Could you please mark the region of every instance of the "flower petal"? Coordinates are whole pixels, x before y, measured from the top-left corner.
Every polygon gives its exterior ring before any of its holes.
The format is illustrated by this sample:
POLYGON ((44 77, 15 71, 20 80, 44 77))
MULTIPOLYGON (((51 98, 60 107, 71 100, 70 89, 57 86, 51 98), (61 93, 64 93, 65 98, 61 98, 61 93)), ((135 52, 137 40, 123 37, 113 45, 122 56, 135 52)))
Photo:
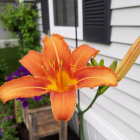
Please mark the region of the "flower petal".
POLYGON ((53 84, 47 79, 42 77, 34 77, 30 76, 26 76, 18 79, 15 79, 11 81, 7 82, 2 86, 0 88, 0 97, 3 101, 4 103, 9 100, 16 98, 26 98, 30 97, 39 96, 43 94, 46 94, 48 85, 49 85, 53 84))
POLYGON ((70 120, 74 112, 76 105, 76 90, 74 89, 71 91, 67 91, 59 93, 53 92, 51 92, 50 96, 52 109, 54 117, 56 120, 57 121, 61 120, 68 121, 70 120))
POLYGON ((41 41, 44 43, 44 47, 42 53, 43 51, 43 60, 46 67, 48 71, 49 75, 53 76, 52 77, 57 79, 58 78, 54 77, 59 70, 60 68, 60 66, 64 68, 69 74, 70 70, 70 60, 71 50, 69 48, 68 44, 64 41, 64 37, 61 37, 61 36, 57 34, 53 34, 51 39, 50 37, 49 39, 46 35, 45 38, 41 41))
POLYGON ((47 77, 47 75, 45 71, 45 68, 42 60, 42 56, 43 58, 42 54, 36 51, 30 50, 27 55, 26 55, 20 60, 18 61, 26 68, 35 76, 47 77))
POLYGON ((86 87, 95 88, 93 87, 104 85, 117 86, 118 82, 117 81, 117 77, 116 75, 111 69, 104 66, 100 67, 101 66, 97 67, 99 66, 91 67, 90 66, 79 70, 74 73, 74 79, 77 79, 78 83, 77 81, 76 88, 81 89, 82 87, 86 87))
POLYGON ((93 48, 88 46, 89 45, 84 44, 80 46, 73 51, 71 56, 73 61, 73 65, 72 63, 73 67, 73 71, 75 71, 81 68, 86 66, 87 64, 87 63, 92 56, 95 57, 96 57, 96 56, 99 52, 100 51, 93 48))
POLYGON ((130 48, 120 63, 117 68, 115 72, 116 73, 118 77, 118 81, 120 81, 127 73, 133 65, 138 57, 139 57, 140 53, 140 37, 137 38, 137 39, 130 48))

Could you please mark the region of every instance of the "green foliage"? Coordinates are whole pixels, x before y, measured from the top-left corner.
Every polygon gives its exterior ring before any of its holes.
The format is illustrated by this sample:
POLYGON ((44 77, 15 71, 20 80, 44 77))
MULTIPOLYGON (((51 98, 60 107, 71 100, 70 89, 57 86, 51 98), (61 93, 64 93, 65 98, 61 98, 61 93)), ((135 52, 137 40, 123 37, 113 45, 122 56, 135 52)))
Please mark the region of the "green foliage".
POLYGON ((7 69, 8 69, 7 64, 5 61, 5 59, 0 59, 0 86, 7 80, 5 80, 7 69))
POLYGON ((18 132, 17 133, 15 126, 16 128, 14 121, 13 122, 14 116, 14 100, 11 100, 7 102, 4 105, 3 103, 0 99, 0 123, 1 121, 0 126, 0 140, 7 140, 11 139, 15 140, 19 140, 20 139, 15 137, 15 136, 18 132))
POLYGON ((3 27, 7 27, 7 28, 11 33, 14 38, 19 38, 19 45, 20 45, 19 49, 19 53, 21 58, 26 54, 27 54, 29 50, 34 50, 39 51, 41 50, 41 46, 39 45, 39 41, 40 35, 38 31, 35 28, 37 24, 35 21, 35 20, 38 16, 38 12, 33 8, 34 4, 28 3, 19 3, 18 6, 14 6, 11 4, 7 4, 7 6, 2 8, 6 9, 5 10, 4 12, 0 14, 0 20, 2 21, 3 25, 3 27))
POLYGON ((14 100, 11 100, 7 101, 4 105, 3 103, 1 99, 0 98, 0 120, 1 118, 2 113, 1 112, 5 111, 8 115, 14 116, 14 100))
POLYGON ((29 105, 28 106, 29 109, 40 107, 50 105, 50 96, 42 95, 42 99, 39 101, 34 101, 34 99, 30 98, 28 98, 29 105))
POLYGON ((23 122, 22 113, 22 109, 21 111, 22 106, 19 100, 17 100, 17 113, 18 119, 18 123, 22 123, 23 122))
POLYGON ((17 55, 18 51, 18 47, 14 47, 12 48, 1 48, 0 51, 0 59, 3 59, 4 57, 5 61, 5 62, 8 66, 8 68, 6 72, 6 76, 12 73, 18 69, 21 65, 18 61, 20 58, 18 54, 17 55))

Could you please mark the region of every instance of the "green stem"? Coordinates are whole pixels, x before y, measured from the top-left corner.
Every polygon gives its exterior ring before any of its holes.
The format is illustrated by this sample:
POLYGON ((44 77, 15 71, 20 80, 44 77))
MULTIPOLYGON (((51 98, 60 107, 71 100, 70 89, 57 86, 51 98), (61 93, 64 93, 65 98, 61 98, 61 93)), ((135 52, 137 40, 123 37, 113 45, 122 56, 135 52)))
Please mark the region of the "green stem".
POLYGON ((78 104, 76 104, 76 106, 79 112, 82 112, 78 104))
POLYGON ((76 104, 76 106, 79 111, 80 119, 80 128, 82 139, 83 140, 85 140, 84 130, 83 123, 83 116, 86 111, 89 110, 98 97, 100 94, 101 93, 97 92, 93 100, 89 106, 83 111, 81 110, 78 104, 76 104))
POLYGON ((80 128, 82 139, 83 140, 85 140, 84 130, 83 123, 83 117, 84 113, 80 112, 80 128))
MULTIPOLYGON (((83 116, 84 114, 80 108, 78 104, 76 104, 76 106, 79 112, 80 120, 80 130, 82 138, 82 140, 85 140, 84 130, 83 123, 83 116)), ((79 137, 80 137, 80 136, 79 135, 79 137)))
POLYGON ((100 91, 100 94, 103 94, 110 86, 105 85, 100 91))
POLYGON ((81 112, 84 113, 89 110, 92 106, 94 102, 95 102, 98 97, 99 95, 100 97, 100 93, 98 92, 97 92, 94 98, 90 104, 86 109, 81 112))
POLYGON ((79 112, 80 116, 80 128, 82 139, 83 140, 85 140, 84 130, 83 123, 83 116, 85 112, 89 110, 92 106, 93 104, 99 96, 105 92, 110 86, 105 86, 100 90, 98 90, 94 98, 90 104, 86 109, 82 111, 77 103, 76 106, 79 112))

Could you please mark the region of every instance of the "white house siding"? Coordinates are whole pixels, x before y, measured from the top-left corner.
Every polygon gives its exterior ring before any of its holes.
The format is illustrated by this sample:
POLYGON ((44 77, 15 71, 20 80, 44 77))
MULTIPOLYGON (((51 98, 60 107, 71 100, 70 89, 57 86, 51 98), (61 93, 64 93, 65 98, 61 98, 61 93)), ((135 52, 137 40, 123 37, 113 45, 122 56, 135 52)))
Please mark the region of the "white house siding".
MULTIPOLYGON (((84 125, 86 140, 140 140, 140 91, 140 56, 135 63, 132 68, 121 82, 120 81, 118 87, 111 87, 107 90, 105 94, 99 97, 96 102, 89 111, 85 113, 84 118, 84 125)), ((112 0, 111 7, 112 12, 111 19, 111 28, 112 26, 111 35, 111 43, 112 44, 108 45, 80 40, 78 40, 78 46, 83 44, 87 44, 100 50, 100 54, 96 58, 99 63, 100 59, 105 59, 105 65, 109 66, 114 59, 117 59, 119 63, 123 57, 130 47, 140 34, 140 0, 112 0)), ((91 101, 95 95, 97 88, 91 90, 88 88, 83 88, 80 92, 80 98, 81 108, 84 109, 91 101)), ((42 27, 42 23, 41 6, 38 2, 38 9, 39 17, 36 21, 38 24, 37 29, 41 34, 40 44, 43 46, 41 41, 44 36, 42 27)), ((75 131, 78 134, 77 108, 74 115, 69 124, 75 131)), ((75 48, 75 40, 66 38, 66 42, 67 42, 73 51, 75 48)))
MULTIPOLYGON (((5 39, 9 39, 9 40, 11 44, 11 46, 19 45, 18 44, 18 40, 16 39, 11 39, 11 35, 9 31, 6 30, 5 32, 2 26, 2 22, 0 20, 0 48, 4 48, 5 47, 4 43, 5 39)), ((6 6, 6 3, 0 3, 0 13, 4 12, 4 8, 3 10, 2 7, 6 6)))

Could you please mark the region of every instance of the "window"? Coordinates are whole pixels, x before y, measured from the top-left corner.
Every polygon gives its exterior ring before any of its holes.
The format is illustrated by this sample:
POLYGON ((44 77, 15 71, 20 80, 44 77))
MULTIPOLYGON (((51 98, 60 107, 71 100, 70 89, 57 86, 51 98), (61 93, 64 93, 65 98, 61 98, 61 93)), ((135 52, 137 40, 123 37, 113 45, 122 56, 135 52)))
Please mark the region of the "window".
MULTIPOLYGON (((77 37, 79 40, 83 40, 108 44, 110 43, 110 37, 111 31, 110 22, 111 12, 110 8, 111 0, 76 0, 77 6, 76 4, 77 10, 76 8, 77 18, 77 37)), ((50 33, 57 33, 67 38, 75 39, 75 25, 74 4, 74 0, 42 0, 42 7, 43 27, 43 32, 47 34, 48 32, 46 31, 50 30, 50 33)))
MULTIPOLYGON (((53 4, 54 18, 54 25, 57 26, 75 26, 75 14, 74 10, 75 12, 74 5, 74 0, 53 0, 53 4)), ((76 1, 76 6, 77 18, 78 16, 78 1, 76 1)), ((78 22, 78 17, 77 19, 77 24, 78 22)), ((77 25, 78 27, 78 24, 77 25)))
MULTIPOLYGON (((49 8, 50 26, 50 33, 58 33, 65 37, 75 39, 75 25, 74 8, 74 0, 49 0, 49 8)), ((77 24, 78 22, 77 29, 77 33, 78 39, 83 39, 83 31, 82 12, 82 0, 77 0, 77 24)))

